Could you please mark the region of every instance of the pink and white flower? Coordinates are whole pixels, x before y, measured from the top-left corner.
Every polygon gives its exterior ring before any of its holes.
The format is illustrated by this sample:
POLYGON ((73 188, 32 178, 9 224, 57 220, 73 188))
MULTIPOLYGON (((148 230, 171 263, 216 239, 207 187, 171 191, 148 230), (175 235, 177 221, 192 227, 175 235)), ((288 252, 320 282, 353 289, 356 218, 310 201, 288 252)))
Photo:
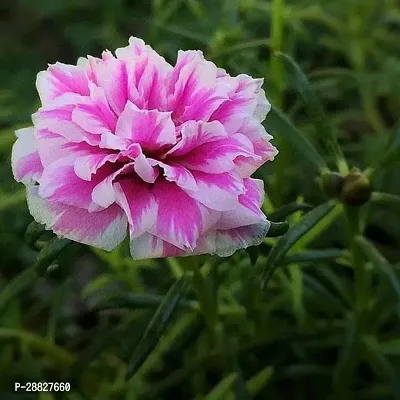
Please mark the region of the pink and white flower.
POLYGON ((273 159, 277 153, 262 125, 270 106, 261 87, 264 81, 245 75, 232 77, 205 59, 200 51, 179 51, 176 66, 172 66, 140 39, 130 38, 128 47, 117 49, 115 56, 106 50, 100 58, 89 57, 76 66, 57 63, 37 75, 37 87, 42 105, 33 116, 33 126, 17 131, 17 140, 13 147, 12 164, 15 179, 26 184, 29 210, 37 222, 44 224, 60 236, 110 251, 121 242, 129 231, 132 256, 136 259, 210 253, 225 256, 233 254, 237 249, 260 244, 269 229, 270 223, 260 209, 264 196, 263 181, 249 177, 264 163, 273 159))

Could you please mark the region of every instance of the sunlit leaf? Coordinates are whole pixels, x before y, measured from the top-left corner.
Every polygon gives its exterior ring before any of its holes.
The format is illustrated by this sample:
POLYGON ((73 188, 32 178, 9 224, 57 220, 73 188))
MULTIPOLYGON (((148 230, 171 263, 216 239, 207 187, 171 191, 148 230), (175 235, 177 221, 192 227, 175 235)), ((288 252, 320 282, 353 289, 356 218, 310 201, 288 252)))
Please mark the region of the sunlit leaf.
POLYGON ((247 385, 249 392, 253 397, 255 396, 266 386, 273 376, 274 372, 274 368, 269 366, 263 369, 247 381, 247 385))
POLYGON ((322 250, 306 250, 298 253, 294 253, 287 256, 281 261, 282 265, 286 264, 301 263, 315 263, 321 261, 333 261, 341 257, 345 254, 343 250, 339 249, 326 249, 322 250))
POLYGON ((236 373, 232 373, 223 379, 203 400, 224 400, 232 388, 237 378, 237 377, 236 373))
POLYGON ((294 213, 298 211, 308 211, 312 209, 312 206, 308 204, 302 203, 293 202, 283 206, 277 210, 276 210, 269 215, 269 220, 274 221, 281 221, 294 213))
POLYGON ((163 301, 158 308, 155 313, 152 320, 151 320, 133 354, 129 363, 127 376, 130 377, 137 371, 156 346, 167 325, 170 320, 177 305, 188 283, 188 276, 184 276, 174 283, 166 295, 163 301))
POLYGON ((332 210, 335 205, 335 201, 329 201, 322 204, 308 213, 301 219, 299 223, 292 227, 285 235, 281 237, 277 244, 272 248, 265 265, 263 269, 262 284, 263 288, 268 283, 274 271, 281 261, 282 259, 291 248, 298 240, 315 226, 318 222, 332 210))

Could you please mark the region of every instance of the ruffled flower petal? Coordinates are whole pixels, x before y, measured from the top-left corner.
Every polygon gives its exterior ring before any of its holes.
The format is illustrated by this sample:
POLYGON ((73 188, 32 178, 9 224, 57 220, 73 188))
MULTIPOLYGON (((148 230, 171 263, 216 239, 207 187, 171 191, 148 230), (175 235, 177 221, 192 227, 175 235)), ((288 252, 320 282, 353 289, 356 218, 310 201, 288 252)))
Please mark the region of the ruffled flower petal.
POLYGON ((126 213, 129 223, 131 239, 140 236, 152 228, 156 221, 158 210, 158 205, 148 185, 138 180, 128 179, 124 179, 114 184, 114 188, 116 192, 116 201, 126 213))
POLYGON ((167 78, 173 67, 166 62, 164 58, 159 55, 149 46, 144 43, 142 39, 130 38, 128 47, 117 49, 116 54, 117 58, 125 63, 127 71, 128 81, 128 99, 140 109, 149 110, 155 109, 162 110, 166 110, 167 92, 167 78))
POLYGON ((242 226, 246 226, 260 223, 265 221, 266 217, 263 213, 260 208, 263 202, 264 196, 264 184, 262 180, 248 178, 244 179, 245 193, 239 195, 239 203, 237 207, 231 211, 223 212, 215 228, 224 230, 237 228, 242 226))
POLYGON ((125 238, 127 230, 127 217, 118 205, 114 205, 102 211, 90 213, 84 209, 60 203, 52 202, 45 199, 38 194, 38 187, 34 186, 27 189, 27 197, 29 210, 31 214, 37 222, 45 225, 47 229, 53 230, 58 236, 89 245, 109 251, 115 248, 125 238))
POLYGON ((219 218, 219 214, 216 215, 213 211, 207 208, 189 196, 181 189, 176 185, 167 181, 161 181, 153 186, 152 192, 158 205, 157 221, 149 232, 181 249, 189 248, 194 249, 199 238, 210 226, 214 225, 219 218), (183 204, 185 212, 181 212, 183 204))
POLYGON ((196 191, 185 190, 190 196, 211 209, 218 211, 226 211, 234 209, 238 204, 240 194, 244 193, 245 189, 242 180, 233 174, 228 173, 214 174, 209 174, 198 171, 191 171, 192 174, 196 181, 197 189, 196 191))
POLYGON ((24 128, 17 131, 16 130, 17 140, 13 147, 11 159, 13 173, 16 181, 22 182, 26 185, 39 181, 43 171, 43 166, 40 159, 35 143, 33 129, 32 127, 29 128, 24 128))
POLYGON ((245 249, 251 246, 257 246, 262 243, 270 227, 270 223, 268 220, 264 220, 256 225, 249 225, 227 230, 219 230, 216 234, 216 249, 215 254, 222 257, 226 257, 230 256, 238 250, 241 249, 245 249))
POLYGON ((50 65, 48 69, 39 73, 37 77, 36 86, 43 106, 47 105, 60 96, 66 93, 74 93, 85 96, 89 94, 88 79, 84 68, 77 66, 64 64, 57 62, 56 64, 50 65))
POLYGON ((161 112, 153 110, 139 110, 133 103, 128 101, 123 111, 118 120, 116 128, 116 135, 122 138, 128 139, 132 142, 140 144, 144 150, 155 151, 166 145, 172 145, 176 143, 175 127, 169 112, 161 112))

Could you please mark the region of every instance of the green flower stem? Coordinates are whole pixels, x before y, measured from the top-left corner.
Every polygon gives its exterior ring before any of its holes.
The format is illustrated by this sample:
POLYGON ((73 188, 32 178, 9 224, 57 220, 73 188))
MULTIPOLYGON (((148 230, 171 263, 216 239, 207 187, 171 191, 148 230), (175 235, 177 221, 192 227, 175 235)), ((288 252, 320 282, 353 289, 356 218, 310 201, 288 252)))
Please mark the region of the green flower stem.
MULTIPOLYGON (((271 32, 270 45, 272 54, 282 50, 283 44, 284 15, 285 5, 284 0, 273 0, 272 5, 272 11, 271 32)), ((275 106, 281 108, 283 89, 283 79, 284 81, 283 73, 280 62, 276 57, 272 57, 270 66, 272 81, 275 86, 275 91, 272 98, 275 106)))
POLYGON ((184 273, 184 272, 178 261, 179 260, 177 260, 173 258, 168 258, 167 261, 168 264, 172 273, 176 279, 178 279, 182 277, 184 273))
POLYGON ((364 334, 366 323, 365 319, 368 299, 369 287, 368 275, 363 260, 363 255, 358 245, 356 240, 362 231, 361 227, 360 208, 346 206, 345 210, 347 226, 348 245, 351 253, 352 262, 355 272, 355 305, 353 317, 349 321, 346 343, 343 348, 339 361, 334 374, 334 382, 339 395, 343 391, 345 392, 352 382, 362 346, 362 339, 364 334))
POLYGON ((192 281, 195 292, 200 305, 200 310, 204 318, 212 340, 215 341, 216 337, 216 328, 218 324, 218 316, 217 303, 214 299, 213 293, 209 289, 207 282, 200 269, 196 264, 192 270, 193 274, 192 281))
MULTIPOLYGON (((192 275, 192 284, 197 297, 200 310, 204 318, 209 337, 210 343, 213 347, 224 349, 224 335, 222 326, 219 319, 220 313, 227 315, 234 309, 230 308, 226 308, 219 310, 216 290, 212 286, 214 283, 209 275, 213 274, 213 268, 217 268, 217 265, 212 265, 208 263, 204 264, 202 270, 199 258, 193 257, 190 261, 185 263, 186 271, 192 275)), ((221 361, 226 358, 224 356, 221 361)))
MULTIPOLYGON (((281 185, 285 180, 285 175, 286 167, 289 163, 289 160, 286 154, 290 154, 291 153, 286 151, 287 145, 279 136, 279 132, 275 133, 276 146, 280 149, 280 153, 275 162, 275 169, 276 179, 272 188, 272 199, 276 206, 283 204, 283 195, 281 185)), ((284 13, 285 7, 285 0, 272 0, 271 19, 270 46, 271 54, 283 50, 284 13)), ((284 77, 282 67, 277 57, 271 57, 268 75, 270 77, 269 84, 273 85, 270 94, 273 106, 278 108, 282 108, 282 103, 284 87, 284 77)))
POLYGON ((362 319, 368 299, 368 277, 364 262, 362 253, 357 245, 356 239, 361 233, 361 229, 360 208, 356 207, 345 207, 348 227, 348 237, 349 247, 355 272, 355 287, 356 315, 359 320, 362 319))
POLYGON ((351 259, 355 272, 355 294, 354 292, 355 302, 354 313, 348 321, 346 337, 338 362, 334 370, 333 377, 333 381, 337 398, 342 398, 347 392, 353 381, 359 355, 363 348, 362 341, 365 329, 365 321, 366 309, 368 298, 368 277, 364 262, 362 253, 356 241, 362 230, 361 228, 360 207, 345 206, 345 211, 347 226, 347 235, 348 245, 351 255, 351 259))
POLYGON ((376 168, 372 167, 370 167, 366 168, 363 172, 363 174, 366 178, 371 179, 376 171, 376 168))
POLYGON ((327 214, 309 231, 303 236, 299 239, 289 252, 289 255, 291 255, 306 248, 317 238, 333 224, 343 213, 344 209, 342 204, 338 204, 327 214))

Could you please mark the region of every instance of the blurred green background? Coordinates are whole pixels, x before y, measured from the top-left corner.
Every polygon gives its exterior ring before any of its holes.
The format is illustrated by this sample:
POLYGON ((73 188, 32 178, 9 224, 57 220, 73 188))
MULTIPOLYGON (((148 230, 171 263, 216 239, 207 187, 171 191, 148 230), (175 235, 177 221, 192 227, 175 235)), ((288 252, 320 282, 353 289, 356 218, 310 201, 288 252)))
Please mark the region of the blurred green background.
MULTIPOLYGON (((215 268, 216 258, 210 258, 206 284, 218 309, 214 321, 203 317, 193 294, 187 294, 190 302, 175 313, 160 343, 133 379, 125 381, 127 364, 156 307, 170 287, 185 260, 131 261, 126 242, 111 254, 75 244, 64 250, 45 277, 37 279, 31 268, 37 256, 23 238, 31 219, 26 206, 24 188, 13 181, 9 159, 16 129, 30 124, 30 116, 39 105, 34 81, 37 73, 56 61, 74 64, 79 56, 98 55, 104 50, 125 46, 129 36, 141 37, 173 64, 178 49, 201 49, 205 56, 234 75, 242 73, 264 78, 267 95, 319 149, 324 138, 317 136, 298 96, 289 88, 284 71, 273 54, 279 50, 291 55, 302 67, 323 104, 350 166, 367 167, 379 156, 398 119, 400 107, 400 3, 396 0, 77 0, 1 0, 0 9, 0 392, 12 392, 15 381, 70 381, 74 392, 64 396, 69 399, 300 399, 400 399, 400 294, 368 263, 370 290, 364 327, 351 325, 354 301, 354 272, 348 256, 341 216, 335 217, 306 249, 335 248, 335 256, 324 260, 287 261, 275 274, 265 293, 252 280, 249 271, 262 265, 273 241, 263 244, 255 267, 245 252, 238 252, 215 268), (97 311, 108 294, 119 293, 120 302, 106 311, 97 311), (223 331, 223 341, 215 339, 214 331, 223 331)), ((271 132, 281 152, 275 162, 257 173, 266 182, 266 212, 294 200, 317 204, 326 199, 316 180, 302 164, 301 155, 293 153, 276 132, 271 132)), ((391 278, 396 280, 400 266, 400 209, 391 210, 374 204, 368 208, 365 233, 393 267, 391 278)), ((374 174, 373 189, 400 195, 399 163, 374 174)), ((42 394, 40 400, 57 398, 42 394)))

